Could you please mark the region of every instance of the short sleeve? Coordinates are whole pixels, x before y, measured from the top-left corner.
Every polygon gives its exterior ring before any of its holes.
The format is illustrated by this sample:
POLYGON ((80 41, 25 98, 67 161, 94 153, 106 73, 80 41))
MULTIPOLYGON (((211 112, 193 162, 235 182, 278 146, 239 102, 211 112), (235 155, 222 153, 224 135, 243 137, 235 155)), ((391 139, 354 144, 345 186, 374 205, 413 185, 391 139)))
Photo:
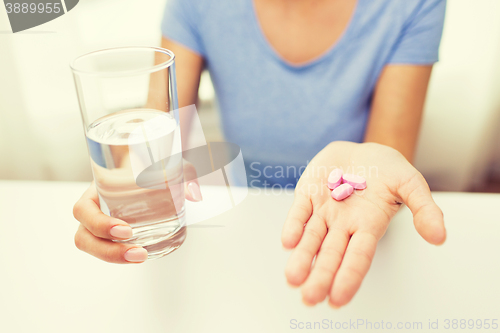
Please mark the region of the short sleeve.
POLYGON ((446 0, 422 0, 419 6, 410 16, 406 22, 389 58, 388 63, 397 64, 433 64, 439 60, 439 47, 442 35, 446 6, 446 0))
POLYGON ((193 0, 168 0, 165 9, 163 19, 161 25, 162 34, 163 36, 183 45, 195 52, 203 56, 205 52, 200 34, 200 20, 199 20, 197 7, 193 0))

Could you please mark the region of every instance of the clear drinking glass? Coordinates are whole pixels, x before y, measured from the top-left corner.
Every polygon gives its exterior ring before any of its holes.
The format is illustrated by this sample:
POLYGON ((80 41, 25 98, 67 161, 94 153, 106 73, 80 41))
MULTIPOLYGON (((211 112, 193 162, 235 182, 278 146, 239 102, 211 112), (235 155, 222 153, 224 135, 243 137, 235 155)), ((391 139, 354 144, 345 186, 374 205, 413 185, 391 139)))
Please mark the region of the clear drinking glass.
POLYGON ((161 257, 177 249, 184 241, 186 234, 184 200, 182 151, 176 87, 174 54, 170 50, 154 47, 122 47, 91 52, 75 59, 71 65, 75 81, 93 174, 99 197, 101 210, 106 214, 125 221, 133 228, 133 237, 122 242, 140 245, 148 251, 150 259, 161 257))

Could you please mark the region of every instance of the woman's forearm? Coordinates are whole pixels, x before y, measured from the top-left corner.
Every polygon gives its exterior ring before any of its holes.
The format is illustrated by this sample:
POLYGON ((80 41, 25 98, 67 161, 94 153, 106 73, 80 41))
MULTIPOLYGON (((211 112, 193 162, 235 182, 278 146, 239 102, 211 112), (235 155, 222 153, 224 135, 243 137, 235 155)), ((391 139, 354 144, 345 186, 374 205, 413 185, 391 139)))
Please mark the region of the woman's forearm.
MULTIPOLYGON (((201 73, 203 69, 204 63, 202 56, 192 51, 180 44, 166 38, 162 38, 162 47, 171 50, 175 55, 178 100, 179 108, 182 108, 191 105, 196 104, 198 97, 198 91, 201 73)), ((186 147, 190 132, 192 117, 192 112, 179 112, 182 140, 183 147, 186 147)))
POLYGON ((364 142, 375 142, 389 146, 399 151, 411 162, 414 154, 418 137, 428 84, 433 66, 399 65, 388 65, 383 71, 376 87, 364 142))

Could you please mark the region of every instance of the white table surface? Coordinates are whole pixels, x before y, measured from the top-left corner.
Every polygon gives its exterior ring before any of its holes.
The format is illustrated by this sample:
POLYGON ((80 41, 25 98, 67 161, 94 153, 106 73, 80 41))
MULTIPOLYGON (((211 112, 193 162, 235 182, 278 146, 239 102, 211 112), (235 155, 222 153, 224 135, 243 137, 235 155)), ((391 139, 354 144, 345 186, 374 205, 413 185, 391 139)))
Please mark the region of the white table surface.
MULTIPOLYGON (((77 224, 72 215, 72 206, 89 184, 54 182, 17 182, 1 181, 0 189, 0 332, 235 332, 281 332, 310 331, 327 332, 340 331, 333 329, 293 329, 293 324, 329 321, 342 323, 362 320, 387 324, 422 322, 423 328, 417 332, 426 332, 430 321, 439 320, 439 331, 474 331, 443 329, 447 319, 500 319, 500 194, 434 193, 435 199, 444 211, 448 233, 448 241, 441 247, 430 246, 414 231, 410 211, 405 208, 400 211, 380 243, 371 269, 358 293, 349 305, 339 310, 332 310, 325 303, 310 309, 302 304, 299 290, 286 286, 283 270, 289 254, 282 249, 280 242, 281 228, 293 198, 290 194, 266 195, 250 192, 247 198, 235 208, 209 220, 189 227, 186 241, 180 249, 163 258, 140 265, 116 265, 102 262, 76 249, 72 240, 77 224)), ((373 331, 361 325, 349 331, 373 331)), ((208 196, 211 188, 202 188, 208 196)))

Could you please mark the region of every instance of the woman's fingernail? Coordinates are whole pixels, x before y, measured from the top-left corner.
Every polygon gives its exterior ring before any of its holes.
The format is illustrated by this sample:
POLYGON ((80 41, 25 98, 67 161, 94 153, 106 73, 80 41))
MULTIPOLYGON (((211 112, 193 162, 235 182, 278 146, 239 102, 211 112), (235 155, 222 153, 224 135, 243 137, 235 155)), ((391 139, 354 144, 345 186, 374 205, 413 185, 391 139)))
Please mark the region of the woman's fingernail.
POLYGON ((110 231, 111 236, 116 238, 125 239, 131 238, 133 236, 133 232, 131 227, 127 226, 118 225, 111 228, 110 231))
POLYGON ((126 261, 131 262, 141 262, 145 261, 148 257, 148 252, 143 248, 132 248, 125 252, 124 257, 126 261))
POLYGON ((195 182, 190 182, 187 187, 192 197, 195 201, 201 201, 202 199, 202 197, 199 185, 195 182))

